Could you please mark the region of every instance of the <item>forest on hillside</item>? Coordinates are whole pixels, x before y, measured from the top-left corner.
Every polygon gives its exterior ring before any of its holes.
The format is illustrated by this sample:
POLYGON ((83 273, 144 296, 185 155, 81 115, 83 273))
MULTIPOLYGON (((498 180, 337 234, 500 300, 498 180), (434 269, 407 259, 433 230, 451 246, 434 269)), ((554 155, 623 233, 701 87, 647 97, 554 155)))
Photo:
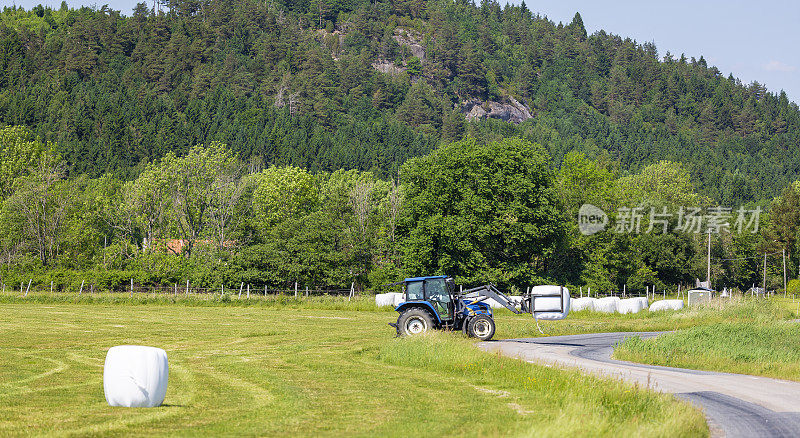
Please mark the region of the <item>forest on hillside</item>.
POLYGON ((74 290, 85 282, 102 289, 190 283, 199 287, 257 285, 374 289, 404 276, 447 273, 466 285, 491 281, 507 289, 546 282, 588 287, 604 293, 691 284, 705 275, 706 238, 711 240, 714 286, 745 289, 762 280, 762 258, 768 254, 767 287, 783 288, 778 258, 785 252, 790 273, 800 267, 800 150, 800 113, 796 104, 756 83, 744 84, 698 58, 659 53, 655 47, 601 31, 588 36, 579 14, 568 25, 554 23, 522 6, 443 0, 374 1, 311 0, 298 2, 238 0, 168 0, 162 8, 139 4, 130 17, 106 8, 3 8, 0 24, 0 283, 74 290), (586 202, 604 210, 615 225, 587 236, 576 219, 586 202), (745 208, 750 214, 745 232, 735 232, 745 208), (689 210, 697 212, 697 228, 685 223, 689 210), (710 220, 727 223, 709 236, 710 220))
POLYGON ((588 36, 579 14, 568 24, 554 23, 526 8, 484 0, 479 5, 463 0, 342 1, 167 0, 162 7, 140 3, 129 17, 107 8, 5 8, 0 16, 0 124, 26 126, 43 141, 55 143, 71 174, 96 177, 108 172, 129 180, 169 151, 182 155, 198 144, 220 141, 253 166, 292 165, 315 171, 358 169, 393 178, 404 161, 431 151, 437 144, 469 137, 488 141, 516 135, 545 146, 556 169, 569 151, 616 162, 622 172, 633 172, 664 159, 685 163, 699 192, 727 206, 773 198, 800 174, 800 115, 796 104, 756 83, 745 84, 707 64, 704 58, 660 53, 652 43, 641 43, 602 31, 588 36), (474 109, 515 103, 526 119, 517 124, 490 117, 470 117, 474 109))

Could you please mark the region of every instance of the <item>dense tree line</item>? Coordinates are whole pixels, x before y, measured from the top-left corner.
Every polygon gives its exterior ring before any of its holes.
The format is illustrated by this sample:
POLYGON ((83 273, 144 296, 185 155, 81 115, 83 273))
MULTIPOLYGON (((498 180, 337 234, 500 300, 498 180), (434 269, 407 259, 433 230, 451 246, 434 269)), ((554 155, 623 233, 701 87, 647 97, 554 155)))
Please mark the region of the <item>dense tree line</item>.
MULTIPOLYGON (((234 287, 242 283, 289 289, 295 283, 313 288, 378 288, 405 276, 447 273, 463 284, 495 283, 507 289, 548 282, 590 287, 597 292, 643 291, 645 287, 663 289, 705 278, 707 239, 715 203, 697 192, 687 168, 678 162, 662 161, 623 177, 613 161, 589 158, 581 152, 569 152, 559 170, 550 169, 551 156, 542 146, 517 137, 485 142, 472 138, 440 146, 429 154, 411 159, 400 168, 398 181, 357 169, 315 172, 289 165, 255 169, 220 142, 194 146, 185 155, 170 153, 146 165, 137 177, 126 181, 108 173, 96 178, 66 175, 66 163, 53 144, 39 141, 26 128, 10 127, 0 130, 0 281, 9 287, 32 279, 32 285, 72 290, 83 282, 104 289, 126 288, 132 280, 138 285, 170 285, 189 281, 196 287, 234 287), (579 213, 586 203, 605 210, 612 223, 595 233, 580 232, 579 213), (702 209, 702 223, 691 225, 682 209, 702 209)), ((770 254, 768 287, 782 288, 779 255, 786 250, 790 273, 800 266, 800 185, 793 183, 741 227, 733 210, 711 236, 714 286, 746 288, 761 281, 762 255, 770 254)))
POLYGON ((317 172, 348 168, 371 171, 382 177, 395 176, 404 160, 430 152, 438 141, 456 141, 466 135, 486 141, 517 135, 545 146, 557 167, 569 151, 578 150, 592 158, 609 157, 623 172, 635 172, 662 159, 685 163, 700 193, 727 205, 774 197, 800 174, 798 151, 800 112, 784 93, 769 93, 761 83, 745 84, 707 64, 706 59, 659 53, 652 43, 643 44, 602 31, 588 36, 578 13, 570 24, 554 23, 521 6, 443 0, 367 1, 349 0, 256 1, 252 0, 170 0, 154 10, 142 2, 129 17, 107 8, 5 8, 0 16, 0 123, 29 126, 40 139, 53 142, 66 163, 65 172, 95 177, 110 172, 126 180, 134 177, 149 163, 171 152, 182 156, 194 145, 224 142, 243 160, 256 166, 289 164, 317 172), (494 120, 467 123, 459 107, 468 99, 504 101, 512 97, 528 106, 534 118, 517 126, 494 120), (395 69, 384 73, 372 67, 382 63, 395 69))
MULTIPOLYGON (((603 292, 687 284, 704 277, 706 237, 702 232, 623 232, 610 228, 585 236, 576 219, 583 203, 602 208, 614 223, 624 223, 638 209, 637 227, 685 227, 683 212, 658 221, 648 213, 697 207, 763 208, 757 232, 735 233, 729 229, 712 236, 712 271, 720 286, 746 287, 759 283, 761 256, 787 251, 791 273, 798 267, 799 160, 800 112, 784 93, 773 94, 757 83, 745 84, 698 59, 659 53, 655 47, 603 32, 587 35, 579 14, 568 24, 556 24, 520 6, 445 0, 345 1, 170 0, 153 9, 142 2, 129 17, 107 8, 4 8, 0 18, 0 269, 4 285, 28 279, 70 288, 87 277, 100 287, 192 281, 197 286, 235 285, 245 282, 285 287, 295 282, 313 287, 376 287, 406 275, 448 273, 467 283, 491 281, 508 288, 546 281, 589 286, 603 292), (463 104, 513 101, 528 107, 533 118, 516 125, 499 119, 466 120, 463 104)), ((778 263, 768 263, 769 287, 781 286, 778 263)))

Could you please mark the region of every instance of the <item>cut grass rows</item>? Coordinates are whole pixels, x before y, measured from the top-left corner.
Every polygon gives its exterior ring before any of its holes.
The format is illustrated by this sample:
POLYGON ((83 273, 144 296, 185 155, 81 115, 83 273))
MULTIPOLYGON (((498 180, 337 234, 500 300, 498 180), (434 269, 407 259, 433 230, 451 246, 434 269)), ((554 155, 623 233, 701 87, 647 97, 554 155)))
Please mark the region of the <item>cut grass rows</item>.
MULTIPOLYGON (((416 339, 396 339, 386 323, 395 319, 393 312, 316 309, 337 304, 321 301, 285 306, 192 306, 168 304, 143 305, 57 302, 0 303, 0 435, 135 435, 398 436, 418 435, 429 436, 536 436, 594 435, 702 436, 708 433, 702 415, 685 403, 624 384, 494 356, 477 350, 472 342, 454 333, 440 333, 416 339), (109 408, 103 398, 102 365, 108 347, 125 343, 158 346, 169 352, 170 380, 165 406, 153 409, 109 408)), ((523 324, 533 325, 529 318, 499 314, 498 335, 524 332, 523 324)), ((555 322, 548 329, 559 330, 555 322)))

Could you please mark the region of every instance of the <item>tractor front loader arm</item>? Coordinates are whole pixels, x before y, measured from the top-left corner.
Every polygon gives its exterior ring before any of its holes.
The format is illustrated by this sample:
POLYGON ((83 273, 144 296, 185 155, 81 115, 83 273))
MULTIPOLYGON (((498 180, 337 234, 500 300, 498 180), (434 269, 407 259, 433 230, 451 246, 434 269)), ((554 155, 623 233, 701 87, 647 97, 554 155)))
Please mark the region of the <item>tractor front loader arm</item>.
POLYGON ((467 298, 475 298, 475 302, 479 302, 491 298, 508 309, 517 314, 526 313, 516 308, 515 303, 512 299, 499 290, 491 283, 486 285, 480 286, 463 291, 464 297, 467 298))

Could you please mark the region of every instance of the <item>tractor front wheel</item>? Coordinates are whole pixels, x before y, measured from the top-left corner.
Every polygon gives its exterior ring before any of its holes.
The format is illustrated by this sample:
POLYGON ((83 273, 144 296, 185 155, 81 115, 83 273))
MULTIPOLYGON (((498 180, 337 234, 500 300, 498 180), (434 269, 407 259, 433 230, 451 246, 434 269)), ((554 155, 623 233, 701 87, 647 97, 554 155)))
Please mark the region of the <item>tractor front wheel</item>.
POLYGON ((462 325, 462 331, 465 336, 469 337, 470 335, 469 331, 468 330, 470 318, 468 317, 467 317, 463 320, 462 325))
POLYGON ((397 327, 398 336, 409 336, 424 333, 433 328, 434 322, 429 312, 420 308, 413 308, 403 311, 398 318, 397 327))
POLYGON ((468 323, 468 332, 470 336, 480 339, 482 341, 486 341, 491 339, 495 332, 495 324, 492 318, 486 315, 479 315, 470 319, 468 323))

